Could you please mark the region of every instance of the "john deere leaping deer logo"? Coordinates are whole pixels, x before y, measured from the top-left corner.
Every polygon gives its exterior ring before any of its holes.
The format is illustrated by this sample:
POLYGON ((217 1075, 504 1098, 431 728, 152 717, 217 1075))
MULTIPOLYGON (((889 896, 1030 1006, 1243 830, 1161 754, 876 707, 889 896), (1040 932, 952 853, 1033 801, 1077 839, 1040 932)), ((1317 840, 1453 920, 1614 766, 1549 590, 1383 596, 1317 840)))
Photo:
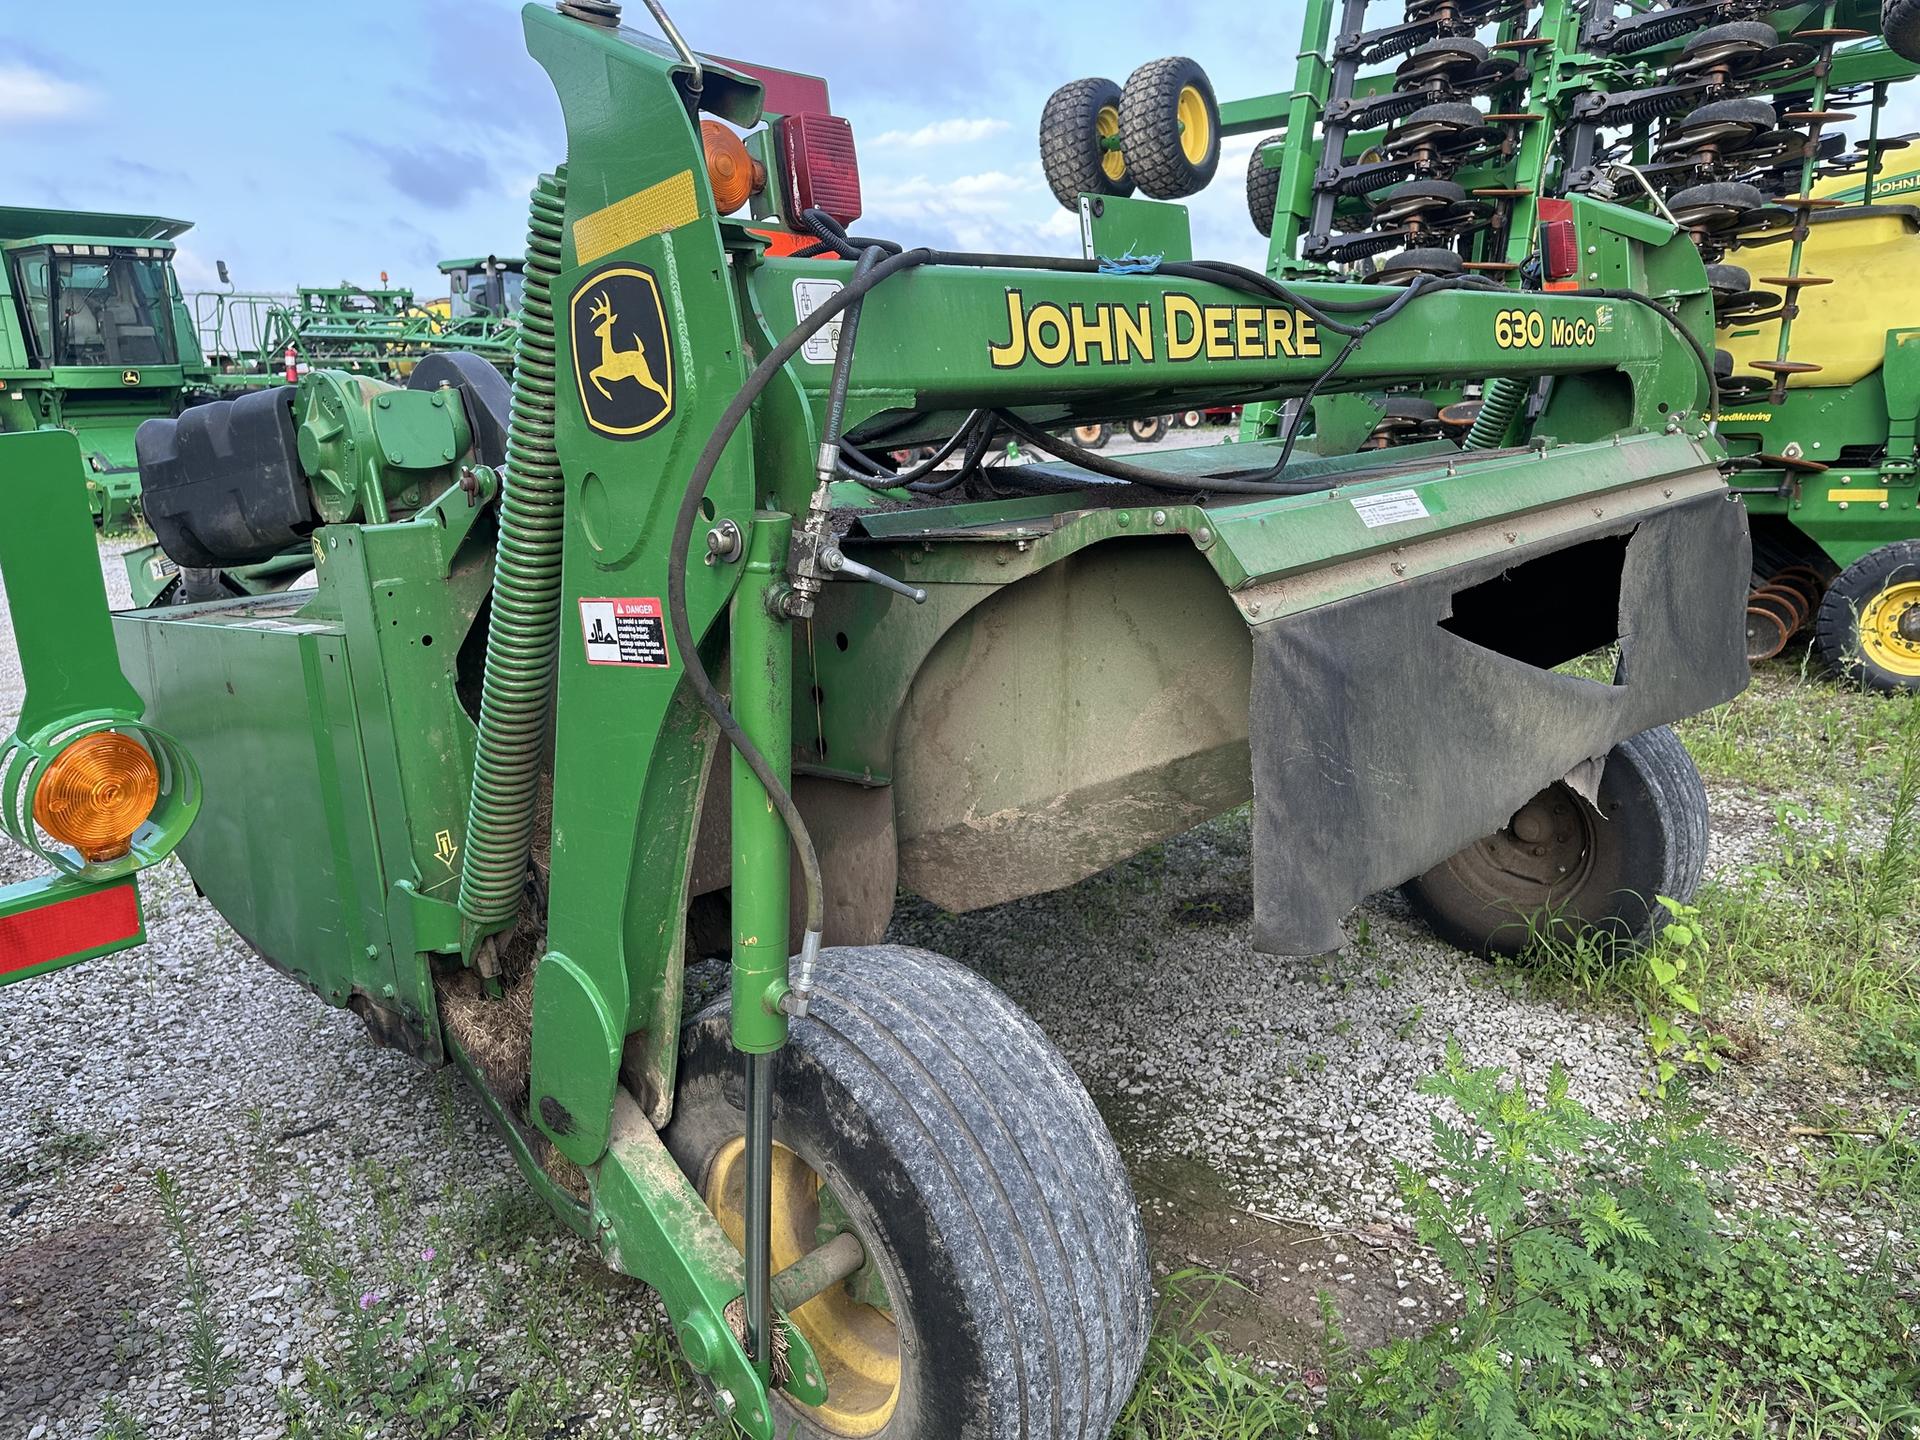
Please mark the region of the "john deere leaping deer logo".
POLYGON ((600 434, 619 439, 636 439, 660 426, 672 415, 674 396, 674 359, 668 338, 659 287, 653 272, 642 266, 618 262, 590 273, 577 285, 571 301, 571 349, 583 412, 588 425, 600 434))

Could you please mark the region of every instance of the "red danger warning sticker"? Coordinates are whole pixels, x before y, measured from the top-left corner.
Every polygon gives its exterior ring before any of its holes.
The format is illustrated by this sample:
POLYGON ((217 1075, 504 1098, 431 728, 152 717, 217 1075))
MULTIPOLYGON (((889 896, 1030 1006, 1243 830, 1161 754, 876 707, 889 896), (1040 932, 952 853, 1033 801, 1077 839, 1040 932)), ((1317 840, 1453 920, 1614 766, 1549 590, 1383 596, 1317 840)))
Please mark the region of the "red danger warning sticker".
POLYGON ((582 598, 579 603, 586 657, 589 663, 664 668, 670 666, 663 605, 658 598, 582 598))

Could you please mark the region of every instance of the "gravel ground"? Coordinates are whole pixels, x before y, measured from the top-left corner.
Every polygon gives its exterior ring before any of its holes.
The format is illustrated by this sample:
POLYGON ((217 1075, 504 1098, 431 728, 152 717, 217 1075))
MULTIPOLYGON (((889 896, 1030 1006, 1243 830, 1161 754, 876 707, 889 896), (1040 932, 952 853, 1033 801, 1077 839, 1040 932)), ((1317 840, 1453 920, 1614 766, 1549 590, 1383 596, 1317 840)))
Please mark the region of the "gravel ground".
MULTIPOLYGON (((586 1247, 523 1215, 514 1165, 465 1088, 371 1043, 351 1016, 329 1009, 255 960, 171 861, 148 877, 149 945, 0 992, 0 1435, 31 1440, 92 1436, 116 1403, 158 1440, 206 1433, 206 1407, 189 1393, 185 1272, 156 1198, 155 1171, 173 1176, 231 1370, 222 1402, 225 1435, 283 1434, 281 1393, 312 1395, 302 1359, 332 1356, 362 1320, 342 1297, 364 1282, 375 1309, 391 1301, 370 1277, 402 1275, 405 1255, 446 1251, 404 1299, 484 1310, 502 1346, 538 1341, 590 1371, 569 1413, 595 1433, 681 1434, 695 1426, 657 1365, 660 1313, 641 1287, 603 1276, 586 1247), (551 1295, 592 1294, 592 1330, 566 1326, 551 1295), (312 1286, 316 1251, 354 1281, 312 1286), (608 1354, 634 1379, 606 1381, 608 1354)), ((1399 1226, 1391 1162, 1428 1160, 1431 1103, 1415 1091, 1453 1036, 1474 1063, 1502 1065, 1537 1085, 1556 1062, 1572 1072, 1574 1094, 1603 1116, 1624 1114, 1641 1089, 1637 1031, 1628 1017, 1583 1013, 1522 996, 1495 970, 1432 941, 1393 897, 1377 897, 1350 920, 1347 952, 1333 961, 1275 962, 1248 949, 1248 828, 1232 816, 1066 891, 959 918, 910 901, 896 918, 894 938, 947 952, 985 972, 1035 1015, 1082 1075, 1129 1158, 1162 1272, 1196 1263, 1233 1272, 1249 1286, 1229 1317, 1236 1340, 1280 1362, 1304 1362, 1321 1288, 1336 1296, 1352 1339, 1365 1345, 1431 1322, 1451 1300, 1399 1226)), ((1715 864, 1740 864, 1768 831, 1770 807, 1716 794, 1715 864)), ((0 651, 0 728, 19 710, 19 667, 9 642, 0 651)), ((1725 1108, 1763 1132, 1767 1091, 1725 1108)), ((0 849, 0 884, 31 873, 12 848, 0 849)), ((118 559, 103 556, 110 588, 124 602, 118 559)), ((714 984, 717 966, 695 967, 695 986, 714 984)))

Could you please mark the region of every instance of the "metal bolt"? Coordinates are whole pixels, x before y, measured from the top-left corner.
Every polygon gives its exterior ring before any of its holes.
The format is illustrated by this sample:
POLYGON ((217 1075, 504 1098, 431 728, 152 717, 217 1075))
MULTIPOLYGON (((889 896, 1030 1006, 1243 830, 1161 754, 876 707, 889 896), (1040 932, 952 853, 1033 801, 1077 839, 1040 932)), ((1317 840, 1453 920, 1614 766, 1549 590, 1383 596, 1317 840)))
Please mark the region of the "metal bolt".
POLYGON ((1393 574, 1397 576, 1404 576, 1408 568, 1405 563, 1396 561, 1390 563, 1390 568, 1393 574))
POLYGON ((1888 510, 1890 507, 1890 503, 1885 500, 1878 502, 1878 508, 1882 510, 1888 510))
POLYGON ((709 566, 718 562, 730 563, 739 558, 743 548, 741 532, 733 520, 724 520, 719 524, 710 529, 706 538, 707 555, 705 561, 709 566))
POLYGON ((1257 601, 1248 603, 1247 609, 1249 614, 1256 616, 1261 613, 1261 604, 1257 601))
POLYGON ((729 1389, 721 1388, 716 1391, 714 1396, 716 1407, 723 1415, 731 1415, 735 1409, 737 1402, 729 1389))
POLYGON ((1153 525, 1158 526, 1164 526, 1168 520, 1167 512, 1163 510, 1155 510, 1152 514, 1151 520, 1153 525))
POLYGON ((1130 526, 1131 520, 1130 512, 1124 511, 1119 511, 1116 516, 1117 524, 1122 527, 1130 526))
POLYGON ((1517 542, 1517 536, 1515 532, 1511 531, 1504 532, 1504 538, 1508 544, 1517 542))
POLYGON ((1846 511, 1849 507, 1849 503, 1846 501, 1839 501, 1837 507, 1839 510, 1846 511))
POLYGON ((1203 526, 1195 532, 1195 538, 1199 543, 1204 544, 1210 543, 1213 537, 1209 528, 1203 526))

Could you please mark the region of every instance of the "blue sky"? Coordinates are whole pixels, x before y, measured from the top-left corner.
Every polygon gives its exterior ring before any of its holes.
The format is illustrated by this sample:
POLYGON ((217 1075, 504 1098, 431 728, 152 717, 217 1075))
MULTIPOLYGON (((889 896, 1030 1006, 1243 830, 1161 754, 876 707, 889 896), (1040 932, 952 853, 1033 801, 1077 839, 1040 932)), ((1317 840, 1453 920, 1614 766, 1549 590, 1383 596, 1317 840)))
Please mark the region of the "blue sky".
MULTIPOLYGON (((193 221, 178 262, 184 289, 213 288, 215 258, 227 260, 240 290, 287 291, 297 284, 373 283, 383 271, 427 294, 440 290, 439 257, 520 249, 526 194, 535 176, 562 157, 560 112, 544 73, 525 55, 517 4, 502 0, 336 0, 317 6, 242 0, 87 0, 84 25, 60 11, 8 0, 8 35, 0 56, 0 131, 7 143, 6 203, 159 213, 193 221)), ((1045 95, 1064 81, 1093 74, 1121 80, 1134 65, 1165 54, 1189 54, 1206 66, 1222 99, 1282 89, 1292 81, 1300 5, 1173 7, 1141 0, 1063 0, 1063 4, 840 0, 836 4, 676 1, 669 10, 694 47, 827 76, 836 110, 852 121, 862 160, 866 230, 903 241, 1072 254, 1075 229, 1044 187, 1037 160, 1036 124, 1045 95)), ((1192 202, 1199 253, 1257 261, 1265 248, 1247 221, 1240 188, 1251 138, 1228 142, 1214 187, 1192 202)), ((644 5, 631 0, 628 23, 650 29, 644 5)))

